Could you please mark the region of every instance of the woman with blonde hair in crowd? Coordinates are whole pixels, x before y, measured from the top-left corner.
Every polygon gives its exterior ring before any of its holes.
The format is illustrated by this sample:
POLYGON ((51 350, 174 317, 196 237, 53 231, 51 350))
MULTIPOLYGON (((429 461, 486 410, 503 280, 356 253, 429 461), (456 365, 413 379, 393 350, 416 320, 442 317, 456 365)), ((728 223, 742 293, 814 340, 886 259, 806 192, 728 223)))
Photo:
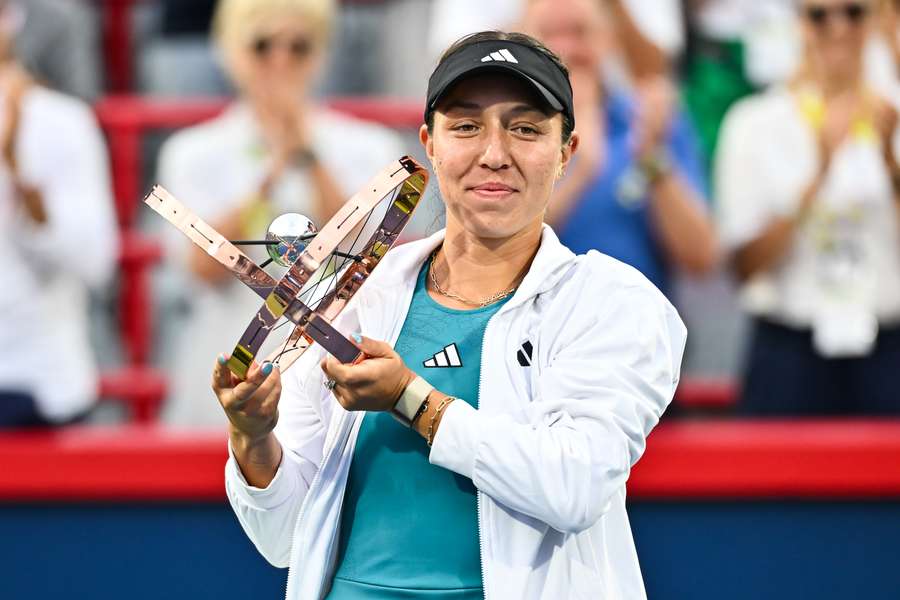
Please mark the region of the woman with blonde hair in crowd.
POLYGON ((900 247, 897 194, 900 189, 900 172, 895 153, 897 109, 867 83, 863 67, 864 47, 873 24, 876 2, 869 0, 803 0, 799 6, 805 45, 804 63, 791 83, 738 103, 727 116, 718 152, 716 176, 722 238, 729 247, 746 309, 755 318, 743 388, 743 410, 755 414, 900 413, 895 391, 899 382, 896 366, 900 360, 900 247))
MULTIPOLYGON (((176 134, 165 145, 160 156, 159 181, 229 239, 262 237, 271 218, 283 212, 301 212, 321 225, 385 163, 404 154, 395 134, 379 126, 342 116, 317 104, 312 95, 316 77, 323 63, 337 14, 333 0, 220 0, 214 16, 213 35, 220 56, 240 96, 219 118, 176 134)), ((175 348, 167 357, 175 375, 166 418, 177 423, 224 424, 221 414, 208 406, 209 388, 194 375, 222 348, 230 345, 257 308, 258 299, 204 253, 192 247, 177 231, 167 231, 178 291, 188 310, 182 326, 170 325, 178 340, 163 339, 162 349, 175 348)))

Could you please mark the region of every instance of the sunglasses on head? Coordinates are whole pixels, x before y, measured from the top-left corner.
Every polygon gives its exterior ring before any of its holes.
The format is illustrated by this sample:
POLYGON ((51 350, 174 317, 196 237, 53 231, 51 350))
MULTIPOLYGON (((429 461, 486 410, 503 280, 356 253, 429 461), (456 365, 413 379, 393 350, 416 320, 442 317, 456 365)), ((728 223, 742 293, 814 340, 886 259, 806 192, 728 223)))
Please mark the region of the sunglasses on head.
POLYGON ((266 58, 277 46, 284 46, 294 58, 300 59, 305 58, 311 54, 313 49, 313 45, 311 41, 305 37, 299 36, 281 42, 276 36, 258 36, 252 40, 250 47, 254 54, 259 58, 266 58))
POLYGON ((809 5, 805 7, 805 17, 812 23, 817 26, 824 26, 828 21, 841 15, 847 21, 854 24, 860 23, 867 16, 869 9, 868 5, 857 2, 849 2, 844 4, 828 7, 820 5, 809 5))

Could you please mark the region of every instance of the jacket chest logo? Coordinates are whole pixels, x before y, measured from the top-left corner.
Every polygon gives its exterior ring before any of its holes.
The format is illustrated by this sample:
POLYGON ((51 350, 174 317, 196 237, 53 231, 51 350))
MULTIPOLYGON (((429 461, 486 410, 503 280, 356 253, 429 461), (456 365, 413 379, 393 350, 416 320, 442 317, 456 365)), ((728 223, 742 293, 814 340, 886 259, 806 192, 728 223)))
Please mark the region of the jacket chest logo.
POLYGON ((524 367, 530 367, 532 363, 533 346, 530 341, 527 340, 522 343, 516 354, 518 364, 524 367))

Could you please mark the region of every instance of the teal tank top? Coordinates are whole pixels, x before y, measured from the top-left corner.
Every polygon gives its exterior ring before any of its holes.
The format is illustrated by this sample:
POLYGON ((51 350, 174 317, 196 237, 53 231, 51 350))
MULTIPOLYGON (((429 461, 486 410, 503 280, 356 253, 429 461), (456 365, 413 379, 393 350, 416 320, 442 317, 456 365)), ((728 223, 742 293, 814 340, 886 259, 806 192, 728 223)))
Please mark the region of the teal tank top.
MULTIPOLYGON (((362 421, 350 469, 341 520, 336 571, 328 600, 375 600, 415 598, 434 600, 474 600, 483 598, 476 496, 472 480, 428 462, 429 449, 423 437, 399 424, 387 413, 367 413, 362 421)), ((442 392, 461 399, 477 408, 483 334, 488 321, 509 298, 476 310, 455 310, 441 306, 430 297, 425 287, 429 268, 427 261, 419 274, 411 305, 395 347, 405 364, 442 392)))

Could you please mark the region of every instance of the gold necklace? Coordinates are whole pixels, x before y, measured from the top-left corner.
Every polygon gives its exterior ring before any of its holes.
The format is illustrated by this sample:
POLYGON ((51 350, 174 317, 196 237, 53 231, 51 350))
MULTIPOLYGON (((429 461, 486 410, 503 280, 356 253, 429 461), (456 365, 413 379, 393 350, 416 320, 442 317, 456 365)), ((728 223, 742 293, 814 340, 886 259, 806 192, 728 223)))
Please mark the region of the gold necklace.
POLYGON ((517 288, 516 286, 505 291, 496 293, 479 301, 474 301, 460 296, 444 289, 438 284, 435 274, 435 262, 437 251, 432 253, 431 258, 429 271, 432 284, 436 291, 445 296, 473 306, 485 307, 504 298, 514 292, 517 288))

